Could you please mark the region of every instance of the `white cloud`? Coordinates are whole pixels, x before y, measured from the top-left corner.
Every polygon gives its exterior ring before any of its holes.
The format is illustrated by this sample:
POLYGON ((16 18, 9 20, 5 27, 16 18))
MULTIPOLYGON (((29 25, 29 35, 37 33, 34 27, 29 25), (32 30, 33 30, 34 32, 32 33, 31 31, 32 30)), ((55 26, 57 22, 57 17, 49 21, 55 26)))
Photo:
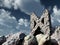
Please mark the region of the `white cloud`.
POLYGON ((12 0, 3 0, 3 3, 4 7, 11 8, 12 6, 12 0))
POLYGON ((1 0, 1 2, 0 6, 10 8, 19 9, 24 12, 30 15, 33 11, 38 12, 39 15, 42 9, 43 10, 44 7, 40 4, 40 0, 1 0))
POLYGON ((10 33, 15 33, 20 31, 24 32, 24 30, 26 34, 27 33, 26 30, 30 31, 29 21, 26 19, 20 18, 18 22, 14 16, 11 16, 11 13, 7 11, 3 10, 5 9, 0 9, 0 35, 6 35, 10 33))
POLYGON ((3 35, 11 33, 11 30, 12 32, 16 30, 16 27, 18 23, 16 20, 16 18, 12 16, 10 16, 10 12, 3 10, 5 9, 0 9, 0 31, 1 31, 2 29, 2 33, 0 32, 0 35, 3 34, 3 35))
POLYGON ((1 0, 0 4, 1 2, 0 6, 10 8, 14 7, 12 8, 17 9, 19 8, 20 5, 21 7, 21 0, 1 0))
POLYGON ((29 26, 29 21, 26 19, 20 18, 19 21, 18 25, 19 24, 20 25, 24 25, 25 27, 29 26))
POLYGON ((22 4, 21 5, 21 0, 15 0, 14 3, 11 4, 14 5, 14 9, 18 9, 22 4))
POLYGON ((17 24, 16 29, 20 30, 20 31, 25 33, 28 34, 29 34, 30 30, 31 32, 30 27, 30 22, 26 19, 20 18, 18 21, 18 26, 17 24))
POLYGON ((57 8, 57 6, 54 6, 53 11, 52 15, 51 13, 52 17, 51 15, 52 24, 56 26, 60 25, 60 9, 57 8))
POLYGON ((24 20, 25 24, 24 22, 25 27, 29 26, 29 23, 27 19, 24 20))
POLYGON ((60 15, 60 9, 58 10, 57 6, 54 6, 53 11, 55 15, 60 15))
POLYGON ((54 19, 51 15, 51 22, 54 23, 54 19))
POLYGON ((19 19, 19 23, 17 24, 22 25, 24 24, 24 19, 20 18, 22 19, 19 19))

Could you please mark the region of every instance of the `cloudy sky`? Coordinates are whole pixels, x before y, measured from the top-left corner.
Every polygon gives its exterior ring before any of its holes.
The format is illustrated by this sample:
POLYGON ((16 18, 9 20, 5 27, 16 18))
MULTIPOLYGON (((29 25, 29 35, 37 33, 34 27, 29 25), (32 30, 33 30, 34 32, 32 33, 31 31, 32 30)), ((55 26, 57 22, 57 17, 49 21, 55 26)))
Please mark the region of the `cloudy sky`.
POLYGON ((51 13, 50 12, 51 18, 51 20, 53 27, 56 26, 60 26, 60 4, 59 6, 60 0, 0 0, 0 35, 6 35, 11 33, 15 33, 20 31, 26 33, 27 35, 29 31, 30 33, 30 15, 34 12, 35 12, 37 16, 41 16, 41 15, 44 9, 45 11, 46 7, 51 13))

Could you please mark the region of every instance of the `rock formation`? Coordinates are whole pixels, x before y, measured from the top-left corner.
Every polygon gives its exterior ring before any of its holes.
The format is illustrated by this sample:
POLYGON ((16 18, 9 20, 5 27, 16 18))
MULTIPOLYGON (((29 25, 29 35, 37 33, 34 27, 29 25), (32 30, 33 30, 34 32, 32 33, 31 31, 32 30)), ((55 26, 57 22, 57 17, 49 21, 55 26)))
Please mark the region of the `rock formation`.
MULTIPOLYGON (((16 45, 18 42, 20 43, 19 40, 22 40, 22 38, 24 38, 25 36, 23 33, 20 32, 12 35, 11 35, 7 38, 7 40, 6 40, 7 41, 2 44, 2 45, 16 45), (21 37, 19 36, 22 35, 21 37), (22 34, 23 34, 23 35, 22 34), (23 37, 22 36, 23 36, 23 37), (21 38, 22 37, 22 38, 21 38)), ((22 44, 22 43, 21 44, 22 44)))
POLYGON ((49 41, 49 36, 47 35, 39 34, 35 37, 37 38, 38 45, 43 45, 48 39, 49 41))
POLYGON ((31 33, 30 31, 29 35, 26 36, 25 34, 20 32, 18 33, 7 36, 5 37, 7 38, 3 37, 5 38, 0 38, 1 39, 3 40, 0 40, 0 45, 56 45, 60 45, 60 27, 56 27, 54 30, 51 25, 51 20, 50 15, 48 10, 46 9, 43 13, 41 17, 38 18, 34 13, 31 15, 31 21, 30 19, 31 25, 31 33), (2 41, 2 42, 1 43, 1 41, 2 41), (3 43, 4 44, 2 44, 2 43, 3 43))
POLYGON ((49 10, 45 10, 41 17, 39 18, 33 13, 31 16, 31 22, 30 20, 31 24, 31 29, 33 34, 34 33, 35 36, 37 32, 38 33, 41 33, 50 35, 51 25, 50 15, 48 11, 49 10), (36 31, 36 32, 35 33, 35 31, 36 31))
POLYGON ((0 45, 1 45, 6 41, 6 37, 5 36, 1 36, 0 39, 0 45))
POLYGON ((32 35, 27 35, 24 40, 24 45, 38 45, 36 38, 32 35))
POLYGON ((38 45, 48 44, 47 45, 50 44, 50 45, 53 45, 55 43, 60 45, 59 43, 60 43, 60 38, 59 38, 60 35, 59 32, 60 32, 60 28, 59 27, 54 30, 52 30, 52 26, 51 26, 51 18, 50 18, 50 15, 48 10, 45 10, 40 18, 37 17, 34 13, 31 15, 31 21, 30 22, 31 22, 31 30, 32 30, 31 34, 33 34, 34 36, 36 36, 38 42, 38 45), (49 39, 45 37, 44 36, 46 36, 49 37, 49 39), (45 42, 48 42, 48 43, 45 43, 45 42), (49 40, 47 41, 47 39, 49 40), (53 40, 55 40, 55 42, 53 40), (40 41, 41 43, 39 43, 40 41), (53 31, 55 31, 53 32, 53 31), (43 36, 43 35, 45 35, 43 36), (40 40, 40 39, 42 39, 40 40), (57 32, 58 32, 58 33, 57 32), (37 36, 36 35, 37 35, 37 36), (48 35, 48 36, 47 35, 48 35), (45 38, 46 38, 46 39, 45 38), (43 42, 42 42, 43 41, 43 42))
POLYGON ((55 30, 55 31, 51 37, 53 39, 55 39, 58 43, 60 45, 60 27, 57 27, 55 30))

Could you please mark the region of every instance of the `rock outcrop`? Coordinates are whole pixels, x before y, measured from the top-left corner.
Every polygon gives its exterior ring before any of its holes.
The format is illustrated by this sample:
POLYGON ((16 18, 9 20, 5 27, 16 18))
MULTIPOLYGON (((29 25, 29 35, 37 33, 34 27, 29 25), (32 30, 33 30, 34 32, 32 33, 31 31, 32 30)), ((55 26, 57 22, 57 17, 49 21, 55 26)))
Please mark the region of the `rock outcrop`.
MULTIPOLYGON (((2 44, 3 45, 17 45, 19 42, 20 44, 19 40, 21 40, 22 42, 23 38, 25 37, 25 34, 24 34, 20 32, 9 36, 6 40, 7 41, 2 44), (22 36, 21 37, 21 35, 22 35, 22 36)), ((21 45, 22 45, 22 43, 21 41, 21 45)))
MULTIPOLYGON (((51 25, 51 18, 50 18, 50 14, 49 13, 48 10, 45 10, 40 18, 37 17, 34 13, 31 15, 31 30, 32 30, 31 34, 33 34, 34 36, 39 35, 37 36, 37 40, 38 40, 38 45, 43 45, 43 43, 45 44, 46 41, 49 42, 49 44, 51 44, 51 45, 57 42, 57 44, 59 44, 60 45, 59 43, 60 43, 59 39, 60 40, 59 36, 60 36, 59 32, 60 32, 60 28, 59 27, 53 30, 51 25), (47 41, 47 39, 45 39, 45 37, 44 36, 48 35, 49 38, 49 40, 47 41), (43 40, 43 43, 42 44, 39 44, 40 41, 42 42, 41 40, 43 40), (53 39, 56 40, 54 43, 53 39), (41 40, 39 40, 40 38, 39 37, 41 37, 41 40), (43 36, 43 35, 45 35, 43 36), (58 33, 57 33, 58 32, 58 33), (42 35, 41 34, 42 34, 42 35), (40 35, 41 35, 41 36, 40 35), (42 37, 43 36, 43 37, 42 37), (44 38, 43 37, 44 37, 44 38)), ((49 45, 46 43, 47 45, 49 45)))
POLYGON ((0 39, 0 45, 1 45, 6 41, 6 37, 5 36, 1 36, 0 39))
POLYGON ((38 45, 38 44, 36 39, 37 38, 32 35, 27 35, 24 40, 24 45, 38 45))
POLYGON ((60 45, 60 27, 56 27, 56 29, 52 36, 51 35, 51 39, 55 39, 58 43, 60 45))
POLYGON ((30 20, 31 24, 31 31, 27 36, 23 33, 19 32, 15 34, 10 35, 5 37, 4 36, 0 38, 0 45, 60 45, 60 27, 55 28, 57 29, 52 29, 51 22, 50 18, 51 20, 50 15, 48 11, 49 10, 45 10, 40 18, 39 18, 33 13, 31 16, 31 22, 30 20))
POLYGON ((38 45, 43 45, 48 39, 49 41, 49 36, 47 35, 40 34, 36 35, 36 40, 37 38, 38 45))
POLYGON ((39 18, 33 13, 31 16, 31 22, 30 20, 31 24, 31 29, 33 34, 35 35, 39 34, 40 33, 46 34, 50 35, 51 25, 50 15, 48 11, 49 10, 45 10, 41 17, 39 18), (35 33, 35 31, 36 31, 36 32, 35 33), (36 33, 37 33, 37 34, 36 34, 36 33))

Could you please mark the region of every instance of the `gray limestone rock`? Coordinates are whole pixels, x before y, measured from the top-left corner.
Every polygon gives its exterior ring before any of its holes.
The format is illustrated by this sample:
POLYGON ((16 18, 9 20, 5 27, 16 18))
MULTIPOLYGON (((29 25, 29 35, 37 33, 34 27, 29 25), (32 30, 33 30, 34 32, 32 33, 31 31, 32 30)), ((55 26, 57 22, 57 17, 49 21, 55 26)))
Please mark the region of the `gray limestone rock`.
POLYGON ((43 45, 48 39, 49 41, 49 36, 47 35, 40 34, 36 35, 36 40, 37 38, 38 45, 43 45))
POLYGON ((31 26, 31 31, 30 34, 26 36, 24 33, 18 32, 19 33, 13 34, 6 37, 6 42, 4 42, 5 39, 5 37, 3 38, 2 37, 0 38, 0 42, 2 45, 60 45, 60 27, 57 27, 56 29, 53 29, 51 28, 52 26, 51 26, 51 18, 50 17, 49 11, 46 9, 43 13, 42 16, 38 18, 34 13, 31 15, 31 20, 30 20, 31 23, 30 26, 31 26), (1 41, 5 43, 2 44, 1 41), (55 31, 53 32, 53 30, 55 31), (52 33, 51 33, 52 32, 52 33), (2 40, 3 40, 3 41, 2 40))
POLYGON ((30 22, 31 22, 31 30, 33 31, 31 33, 35 35, 39 34, 39 31, 41 33, 50 35, 50 29, 51 29, 51 20, 50 20, 50 14, 49 14, 48 10, 46 10, 43 12, 42 16, 39 18, 34 13, 31 15, 31 21, 30 22), (38 33, 36 34, 36 33, 38 33), (35 32, 36 31, 36 32, 35 32), (37 32, 38 31, 38 32, 37 32))
MULTIPOLYGON (((3 43, 2 45, 19 45, 17 43, 19 43, 19 40, 23 40, 23 38, 26 36, 23 33, 19 32, 20 33, 13 34, 11 35, 7 38, 6 42, 3 43), (21 36, 21 35, 23 35, 21 36), (22 36, 24 36, 22 37, 22 36), (20 39, 21 38, 21 39, 20 39)), ((21 45, 23 44, 21 43, 21 45)))
POLYGON ((36 38, 32 35, 27 35, 24 40, 24 45, 38 45, 36 38))
POLYGON ((60 45, 60 27, 57 27, 55 30, 55 31, 51 37, 51 39, 55 39, 58 43, 60 45))

